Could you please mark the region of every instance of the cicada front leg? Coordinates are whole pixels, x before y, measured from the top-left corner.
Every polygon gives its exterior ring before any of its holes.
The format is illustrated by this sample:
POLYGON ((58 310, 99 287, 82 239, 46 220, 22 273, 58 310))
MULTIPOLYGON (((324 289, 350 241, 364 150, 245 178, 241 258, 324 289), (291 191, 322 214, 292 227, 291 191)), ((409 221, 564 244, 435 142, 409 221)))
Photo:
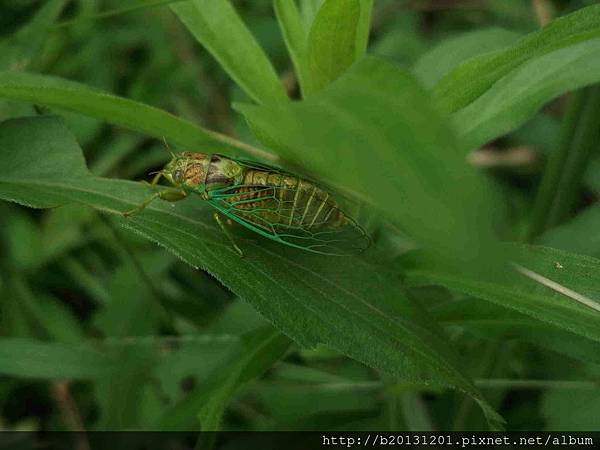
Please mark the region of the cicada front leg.
POLYGON ((213 216, 215 220, 223 232, 227 237, 230 241, 233 247, 240 257, 244 257, 244 253, 243 252, 240 248, 235 242, 233 238, 228 231, 219 214, 215 211, 213 214, 213 216))
POLYGON ((155 193, 149 197, 138 206, 128 211, 121 213, 126 217, 140 212, 144 210, 150 203, 156 199, 159 199, 171 202, 178 201, 184 199, 188 195, 185 191, 177 189, 165 189, 155 193))

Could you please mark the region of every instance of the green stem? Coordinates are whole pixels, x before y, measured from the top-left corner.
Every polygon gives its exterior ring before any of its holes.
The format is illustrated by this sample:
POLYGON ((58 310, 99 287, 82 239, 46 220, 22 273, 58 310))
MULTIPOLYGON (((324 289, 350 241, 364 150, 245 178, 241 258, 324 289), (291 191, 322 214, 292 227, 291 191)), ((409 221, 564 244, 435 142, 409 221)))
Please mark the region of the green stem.
POLYGON ((531 223, 526 238, 530 242, 546 230, 560 223, 567 218, 577 204, 577 199, 580 191, 582 178, 593 150, 598 144, 598 140, 600 129, 600 85, 595 85, 573 93, 563 122, 560 145, 558 151, 551 156, 546 167, 536 198, 531 223))

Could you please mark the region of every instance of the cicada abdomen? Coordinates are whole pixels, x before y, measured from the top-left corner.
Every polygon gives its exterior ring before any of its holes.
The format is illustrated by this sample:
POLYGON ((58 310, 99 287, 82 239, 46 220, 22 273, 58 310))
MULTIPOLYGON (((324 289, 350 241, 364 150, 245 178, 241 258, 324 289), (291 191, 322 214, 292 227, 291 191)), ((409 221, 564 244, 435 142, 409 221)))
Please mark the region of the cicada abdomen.
POLYGON ((246 168, 238 184, 222 189, 209 192, 209 201, 213 201, 223 213, 246 225, 251 224, 256 232, 288 245, 319 253, 338 255, 343 255, 361 252, 369 246, 370 240, 367 234, 350 218, 340 209, 333 196, 313 182, 279 171, 270 171, 252 168, 246 168))

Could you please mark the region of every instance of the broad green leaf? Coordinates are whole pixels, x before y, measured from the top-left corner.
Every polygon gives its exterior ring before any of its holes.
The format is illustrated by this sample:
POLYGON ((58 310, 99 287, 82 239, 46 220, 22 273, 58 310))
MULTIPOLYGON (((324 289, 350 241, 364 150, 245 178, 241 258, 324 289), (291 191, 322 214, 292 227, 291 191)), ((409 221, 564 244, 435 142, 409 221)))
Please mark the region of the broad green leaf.
POLYGON ((357 30, 361 14, 361 6, 359 0, 326 0, 319 10, 308 35, 307 52, 308 86, 305 92, 310 95, 322 89, 341 75, 355 60, 357 53, 357 30))
MULTIPOLYGON (((562 430, 568 430, 584 432, 600 429, 600 390, 593 387, 589 387, 582 389, 551 389, 543 393, 541 404, 542 413, 546 421, 545 429, 549 431, 562 430)), ((574 376, 581 377, 581 373, 574 376)), ((597 378, 597 374, 595 374, 594 378, 597 378)))
POLYGON ((49 0, 38 9, 30 21, 13 35, 0 41, 0 70, 21 70, 25 69, 41 47, 46 39, 51 26, 60 14, 67 0, 49 0))
POLYGON ((404 261, 408 283, 417 285, 430 284, 441 285, 451 290, 497 304, 502 307, 512 309, 542 322, 596 342, 600 342, 600 312, 575 301, 569 293, 573 291, 592 300, 600 306, 600 260, 545 247, 522 246, 510 245, 514 259, 520 270, 513 266, 509 267, 503 272, 498 271, 493 278, 478 278, 470 277, 462 271, 460 266, 451 267, 439 263, 419 252, 407 255, 404 261), (539 281, 540 276, 545 278, 544 284, 539 281), (525 273, 523 269, 530 271, 525 273))
POLYGON ((465 143, 464 151, 472 150, 492 140, 517 128, 528 120, 548 101, 566 92, 600 81, 600 36, 562 48, 528 60, 507 74, 477 99, 451 116, 457 130, 465 143))
POLYGON ((519 33, 495 27, 467 32, 458 36, 445 39, 436 46, 421 56, 411 69, 413 73, 425 88, 431 88, 443 77, 457 66, 470 58, 489 52, 498 50, 514 43, 520 37, 519 33))
POLYGON ((230 351, 237 345, 237 339, 229 337, 207 335, 181 338, 141 338, 109 339, 102 341, 71 343, 45 342, 27 338, 0 338, 0 374, 14 377, 51 380, 56 379, 90 380, 109 379, 116 376, 124 370, 124 366, 128 364, 143 365, 147 368, 155 367, 171 354, 164 349, 180 343, 193 347, 199 355, 202 351, 207 356, 216 357, 216 347, 223 353, 230 351))
POLYGON ((600 206, 595 205, 588 208, 579 214, 569 222, 548 231, 541 236, 538 241, 541 245, 553 247, 563 250, 596 257, 600 257, 600 233, 597 232, 600 228, 600 206))
POLYGON ((596 194, 600 194, 600 156, 596 155, 589 161, 589 165, 586 172, 584 176, 586 185, 596 194))
POLYGON ((194 36, 216 59, 233 80, 253 99, 259 103, 276 103, 285 101, 287 97, 275 71, 268 58, 228 0, 191 0, 172 4, 170 7, 194 36))
POLYGON ((11 268, 19 272, 23 272, 30 271, 38 266, 38 258, 43 252, 44 244, 35 220, 23 211, 21 211, 16 208, 11 208, 6 212, 2 211, 2 215, 6 217, 0 230, 0 235, 5 243, 3 255, 10 262, 11 268))
MULTIPOLYGON (((190 393, 181 390, 181 382, 190 377, 198 381, 206 380, 215 371, 223 368, 233 355, 238 355, 242 346, 242 342, 239 336, 223 334, 212 334, 202 335, 196 337, 186 336, 172 343, 175 351, 171 351, 166 354, 155 371, 156 379, 160 381, 163 394, 173 403, 180 402, 190 393), (196 340, 201 342, 203 338, 207 343, 212 341, 214 345, 197 345, 196 340)), ((195 412, 194 417, 188 416, 188 420, 196 421, 195 412)), ((164 411, 154 418, 162 417, 164 411)))
POLYGON ((301 16, 306 30, 309 30, 312 25, 315 18, 318 12, 325 0, 299 0, 301 16))
POLYGON ((464 260, 474 258, 491 239, 494 216, 502 207, 482 177, 469 167, 458 150, 456 141, 415 81, 404 71, 382 60, 370 57, 356 64, 337 81, 319 95, 302 102, 276 107, 241 105, 236 106, 246 117, 258 137, 284 159, 305 168, 308 173, 357 196, 371 204, 413 237, 464 260))
POLYGON ((560 118, 546 113, 539 113, 525 124, 513 132, 506 136, 508 145, 513 146, 524 145, 540 153, 540 156, 546 157, 559 148, 560 144, 561 127, 560 118))
POLYGON ((416 61, 426 52, 429 47, 427 39, 418 32, 419 26, 417 19, 418 15, 414 13, 401 18, 402 22, 383 35, 373 43, 369 50, 370 54, 398 63, 404 67, 411 66, 416 61))
MULTIPOLYGON (((368 365, 414 383, 454 387, 477 399, 495 427, 499 424, 498 419, 462 371, 446 339, 425 314, 409 302, 395 273, 358 257, 326 257, 288 248, 255 235, 244 235, 243 230, 234 230, 247 257, 241 259, 211 220, 211 211, 198 199, 189 199, 172 207, 162 202, 154 202, 143 213, 121 221, 126 226, 160 244, 190 264, 208 271, 236 294, 249 303, 279 329, 303 346, 310 347, 323 343, 368 365)), ((72 202, 91 206, 106 212, 117 213, 131 209, 149 195, 149 189, 138 183, 93 177, 87 170, 79 148, 60 120, 50 117, 6 121, 0 128, 0 163, 5 169, 0 177, 0 197, 30 206, 49 207, 72 202)))
POLYGON ((0 374, 27 379, 62 380, 92 380, 98 395, 101 412, 97 425, 99 429, 131 427, 139 427, 140 403, 142 399, 144 385, 153 381, 153 375, 168 371, 172 376, 180 375, 179 383, 186 376, 200 372, 206 368, 215 367, 222 363, 223 358, 231 354, 238 354, 239 339, 228 336, 185 336, 177 338, 139 338, 109 339, 102 341, 71 343, 43 342, 31 339, 0 338, 0 374), (182 373, 179 367, 173 367, 173 358, 186 351, 188 361, 192 355, 198 369, 182 373))
POLYGON ((539 31, 529 34, 508 48, 470 59, 459 66, 444 77, 437 83, 433 91, 437 104, 448 112, 455 112, 467 106, 481 96, 499 80, 524 63, 553 51, 572 46, 580 42, 600 37, 600 5, 593 5, 578 10, 568 15, 554 20, 539 31))
POLYGON ((93 379, 108 376, 118 370, 119 361, 112 358, 110 354, 104 352, 88 344, 74 344, 42 342, 24 338, 0 338, 0 373, 9 376, 29 378, 58 379, 93 379))
POLYGON ((112 275, 107 287, 108 295, 108 300, 94 317, 94 325, 107 337, 122 337, 151 335, 158 327, 162 311, 158 306, 157 300, 146 280, 141 277, 139 271, 130 263, 116 269, 112 275), (138 320, 142 315, 145 320, 138 320))
POLYGON ((140 414, 140 406, 142 399, 144 386, 151 380, 154 369, 158 363, 154 349, 139 345, 124 347, 114 351, 114 359, 120 361, 118 376, 106 377, 96 380, 94 388, 101 412, 97 423, 98 429, 129 429, 139 426, 140 414))
POLYGON ((110 301, 110 294, 106 287, 98 277, 97 277, 79 261, 75 257, 69 256, 60 261, 61 268, 73 284, 73 285, 80 289, 96 303, 100 305, 107 305, 110 301))
POLYGON ((242 352, 234 357, 220 370, 214 376, 213 380, 209 380, 208 385, 213 384, 213 388, 205 399, 200 410, 199 419, 203 431, 218 431, 223 413, 228 402, 242 384, 260 376, 285 354, 291 343, 289 339, 269 326, 245 335, 242 352))
MULTIPOLYGON (((262 429, 272 429, 274 426, 283 430, 326 430, 335 426, 342 427, 353 420, 357 416, 371 414, 381 406, 376 394, 383 389, 383 382, 373 381, 365 371, 364 377, 348 377, 304 366, 280 363, 271 372, 269 378, 253 385, 249 388, 251 396, 257 396, 264 407, 276 421, 268 421, 262 429)), ((336 367, 336 372, 345 370, 346 363, 336 367)), ((350 365, 354 363, 346 360, 350 365)))
POLYGON ((199 386, 172 406, 164 411, 158 419, 154 427, 164 430, 196 429, 201 427, 202 431, 215 431, 219 429, 223 412, 231 399, 244 384, 260 376, 285 354, 291 343, 290 339, 266 324, 258 324, 250 331, 243 334, 236 349, 224 356, 218 364, 214 364, 200 377, 196 377, 200 382, 199 386))
POLYGON ((302 19, 294 1, 286 0, 274 0, 274 9, 287 48, 295 68, 296 73, 301 90, 304 91, 307 84, 306 49, 307 45, 307 36, 302 19))
POLYGON ((249 152, 249 156, 257 157, 252 148, 229 137, 200 127, 160 109, 117 96, 71 81, 51 76, 25 73, 0 72, 0 97, 29 102, 72 111, 147 134, 161 140, 165 138, 169 141, 190 149, 210 148, 211 150, 231 153, 233 149, 244 152, 249 152))
POLYGON ((84 333, 80 324, 73 315, 71 311, 61 302, 57 299, 43 292, 34 292, 27 280, 15 274, 11 279, 10 285, 12 289, 9 292, 22 307, 36 327, 37 335, 63 342, 73 343, 78 342, 84 337, 84 333))
POLYGON ((248 303, 241 301, 236 301, 229 306, 224 314, 214 323, 210 326, 209 331, 214 334, 242 334, 258 328, 262 325, 266 325, 267 323, 262 316, 257 313, 248 303))
POLYGON ((435 318, 443 324, 449 327, 460 327, 477 335, 503 342, 512 339, 518 339, 549 350, 560 353, 587 363, 591 362, 600 363, 600 355, 598 342, 558 328, 511 309, 506 308, 477 298, 468 298, 447 303, 434 308, 432 312, 435 318))

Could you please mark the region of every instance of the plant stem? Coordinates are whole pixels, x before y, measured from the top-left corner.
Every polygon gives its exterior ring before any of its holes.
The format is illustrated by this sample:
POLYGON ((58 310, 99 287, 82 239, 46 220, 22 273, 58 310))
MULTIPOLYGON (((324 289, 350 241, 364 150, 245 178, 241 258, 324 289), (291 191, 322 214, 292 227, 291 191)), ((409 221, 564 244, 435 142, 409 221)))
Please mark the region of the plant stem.
POLYGON ((576 205, 582 179, 593 149, 598 145, 598 138, 600 134, 600 84, 574 92, 569 100, 568 109, 563 122, 560 145, 558 151, 551 156, 546 167, 536 198, 531 223, 526 238, 529 243, 546 230, 560 223, 567 218, 576 205))

